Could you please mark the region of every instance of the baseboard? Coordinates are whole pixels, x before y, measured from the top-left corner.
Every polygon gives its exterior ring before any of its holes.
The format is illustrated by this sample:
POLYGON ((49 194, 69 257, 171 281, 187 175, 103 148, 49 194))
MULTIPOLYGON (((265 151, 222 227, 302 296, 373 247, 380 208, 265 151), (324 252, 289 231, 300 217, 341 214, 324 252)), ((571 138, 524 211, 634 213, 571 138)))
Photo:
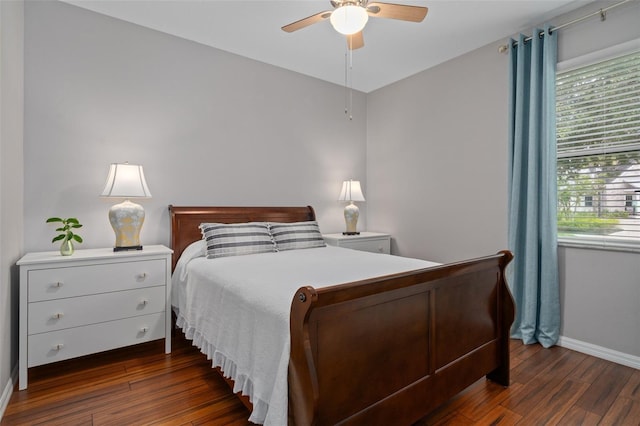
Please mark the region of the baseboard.
POLYGON ((592 344, 567 337, 561 336, 558 341, 558 345, 565 348, 573 350, 623 365, 637 369, 640 369, 640 357, 628 354, 592 344))
POLYGON ((14 386, 17 380, 18 370, 18 366, 16 365, 13 370, 11 375, 0 397, 0 420, 2 420, 5 411, 8 405, 10 399, 13 392, 14 386))

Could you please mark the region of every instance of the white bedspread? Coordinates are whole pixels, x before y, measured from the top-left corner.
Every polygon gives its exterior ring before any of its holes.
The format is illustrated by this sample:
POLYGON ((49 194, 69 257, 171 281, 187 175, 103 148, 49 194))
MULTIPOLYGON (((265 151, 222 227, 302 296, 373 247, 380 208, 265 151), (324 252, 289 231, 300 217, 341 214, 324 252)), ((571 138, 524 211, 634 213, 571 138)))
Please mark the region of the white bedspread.
POLYGON ((289 328, 290 306, 296 290, 308 284, 316 288, 438 265, 433 262, 328 246, 327 247, 211 259, 199 257, 187 262, 180 262, 173 274, 173 303, 178 325, 202 352, 212 360, 213 366, 219 366, 226 376, 235 381, 235 392, 241 391, 250 398, 254 408, 249 421, 279 426, 287 424, 287 372, 290 349, 289 328))

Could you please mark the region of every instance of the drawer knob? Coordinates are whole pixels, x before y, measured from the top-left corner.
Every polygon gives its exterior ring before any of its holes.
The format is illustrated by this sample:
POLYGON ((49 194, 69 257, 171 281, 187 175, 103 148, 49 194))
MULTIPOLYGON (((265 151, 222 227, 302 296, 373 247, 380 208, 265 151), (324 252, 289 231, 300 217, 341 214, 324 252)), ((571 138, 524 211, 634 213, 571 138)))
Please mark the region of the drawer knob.
POLYGON ((60 351, 64 346, 65 345, 60 343, 55 345, 51 348, 56 351, 60 351))
POLYGON ((140 280, 144 280, 147 276, 147 275, 144 271, 142 274, 141 272, 138 276, 140 280))
POLYGON ((57 282, 51 285, 53 286, 51 287, 58 288, 62 287, 63 283, 58 281, 59 282, 57 282))
POLYGON ((140 330, 141 333, 145 333, 149 330, 147 326, 143 326, 140 330))
POLYGON ((146 306, 148 304, 148 300, 144 299, 142 300, 141 300, 139 304, 143 306, 146 306))
POLYGON ((58 313, 56 313, 52 315, 52 319, 61 319, 64 315, 64 313, 60 312, 58 313))

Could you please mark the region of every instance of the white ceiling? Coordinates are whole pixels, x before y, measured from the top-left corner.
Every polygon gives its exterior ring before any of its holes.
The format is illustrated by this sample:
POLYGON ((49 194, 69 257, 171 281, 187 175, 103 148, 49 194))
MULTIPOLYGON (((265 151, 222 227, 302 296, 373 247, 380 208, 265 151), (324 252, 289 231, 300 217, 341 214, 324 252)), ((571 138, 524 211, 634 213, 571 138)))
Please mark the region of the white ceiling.
MULTIPOLYGON (((333 10, 329 0, 62 0, 69 3, 107 15, 260 61, 338 84, 344 84, 346 43, 343 36, 336 32, 327 20, 292 33, 282 32, 281 26, 325 10, 333 10)), ((365 92, 369 92, 492 42, 505 39, 553 17, 585 5, 594 0, 390 0, 394 3, 428 6, 429 12, 422 24, 388 19, 371 18, 364 31, 365 47, 353 52, 352 88, 365 92)))

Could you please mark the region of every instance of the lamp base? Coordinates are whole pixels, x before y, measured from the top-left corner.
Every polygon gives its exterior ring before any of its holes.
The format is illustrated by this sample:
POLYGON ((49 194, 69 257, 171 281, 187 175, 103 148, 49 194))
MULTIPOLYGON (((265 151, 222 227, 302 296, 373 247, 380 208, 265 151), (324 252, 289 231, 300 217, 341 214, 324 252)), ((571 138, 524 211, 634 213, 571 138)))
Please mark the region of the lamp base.
POLYGON ((342 233, 345 235, 356 235, 360 233, 356 231, 357 227, 357 223, 359 215, 359 208, 351 201, 349 205, 345 206, 344 212, 344 216, 346 225, 346 231, 342 233))
POLYGON ((126 199, 123 203, 113 205, 109 211, 109 219, 112 227, 115 233, 115 237, 114 251, 127 250, 133 249, 138 250, 142 249, 139 236, 145 217, 145 213, 143 207, 126 199))
POLYGON ((140 245, 136 245, 138 246, 130 246, 118 247, 114 247, 113 250, 115 252, 125 251, 138 250, 142 250, 144 246, 140 245))

